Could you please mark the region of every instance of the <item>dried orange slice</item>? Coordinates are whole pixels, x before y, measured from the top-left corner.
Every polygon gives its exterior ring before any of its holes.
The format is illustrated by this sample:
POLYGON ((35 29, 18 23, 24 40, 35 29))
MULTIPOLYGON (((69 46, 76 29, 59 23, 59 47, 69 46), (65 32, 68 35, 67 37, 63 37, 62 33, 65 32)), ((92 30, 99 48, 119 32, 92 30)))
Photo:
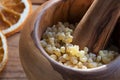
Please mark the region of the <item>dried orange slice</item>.
POLYGON ((2 33, 1 31, 0 33, 0 71, 2 71, 7 62, 8 58, 8 51, 7 42, 5 37, 2 33))
POLYGON ((2 33, 8 36, 16 32, 17 32, 22 29, 23 26, 22 26, 25 22, 27 18, 30 14, 32 9, 31 2, 28 0, 0 0, 0 30, 2 30, 2 33))

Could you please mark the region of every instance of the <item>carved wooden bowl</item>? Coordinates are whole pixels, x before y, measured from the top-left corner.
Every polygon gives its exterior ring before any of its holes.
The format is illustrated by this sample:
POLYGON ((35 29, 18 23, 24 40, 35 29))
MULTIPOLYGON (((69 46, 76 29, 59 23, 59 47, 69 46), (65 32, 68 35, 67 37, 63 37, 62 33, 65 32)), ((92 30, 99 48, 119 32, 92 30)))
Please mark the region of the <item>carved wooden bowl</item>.
POLYGON ((28 20, 22 32, 22 34, 20 40, 20 58, 24 69, 26 74, 29 79, 30 80, 120 80, 120 57, 118 57, 109 64, 99 67, 91 69, 85 69, 87 70, 69 68, 60 64, 57 62, 51 59, 49 56, 42 47, 40 43, 40 40, 42 35, 46 28, 51 26, 59 21, 66 22, 66 21, 72 23, 79 22, 82 17, 92 2, 92 0, 52 0, 47 2, 38 8, 28 20))

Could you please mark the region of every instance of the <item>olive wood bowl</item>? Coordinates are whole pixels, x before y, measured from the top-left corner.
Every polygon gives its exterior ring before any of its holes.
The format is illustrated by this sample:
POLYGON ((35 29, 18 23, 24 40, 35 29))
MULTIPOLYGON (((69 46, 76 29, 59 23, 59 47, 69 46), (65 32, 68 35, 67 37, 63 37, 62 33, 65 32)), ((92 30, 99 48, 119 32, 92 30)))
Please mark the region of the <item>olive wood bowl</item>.
POLYGON ((55 24, 60 21, 63 22, 67 22, 72 23, 79 22, 82 17, 92 2, 92 0, 50 0, 38 8, 32 15, 24 26, 25 26, 22 32, 22 34, 20 38, 19 49, 20 53, 20 57, 22 65, 29 80, 120 80, 120 58, 119 56, 114 60, 110 63, 106 65, 99 67, 91 69, 76 69, 70 68, 59 63, 50 58, 49 56, 43 48, 40 43, 40 40, 42 35, 46 29, 46 28, 51 26, 54 24, 55 24))

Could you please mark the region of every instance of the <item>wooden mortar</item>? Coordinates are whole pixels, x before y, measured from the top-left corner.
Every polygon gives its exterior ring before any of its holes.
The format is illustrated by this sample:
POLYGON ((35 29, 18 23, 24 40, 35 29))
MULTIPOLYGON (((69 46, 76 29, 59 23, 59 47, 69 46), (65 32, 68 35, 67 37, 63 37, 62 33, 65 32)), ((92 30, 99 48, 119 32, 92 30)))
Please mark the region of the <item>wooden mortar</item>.
POLYGON ((85 69, 87 70, 69 68, 60 64, 49 57, 49 56, 42 47, 40 43, 40 40, 42 35, 46 29, 46 28, 51 26, 59 21, 66 22, 66 21, 72 23, 79 22, 82 17, 92 2, 92 0, 53 0, 47 2, 38 8, 28 20, 22 32, 22 34, 20 40, 20 47, 19 45, 20 56, 21 62, 25 71, 26 74, 29 80, 119 80, 120 78, 120 65, 119 60, 120 62, 120 57, 118 57, 109 64, 99 67, 91 69, 85 69))

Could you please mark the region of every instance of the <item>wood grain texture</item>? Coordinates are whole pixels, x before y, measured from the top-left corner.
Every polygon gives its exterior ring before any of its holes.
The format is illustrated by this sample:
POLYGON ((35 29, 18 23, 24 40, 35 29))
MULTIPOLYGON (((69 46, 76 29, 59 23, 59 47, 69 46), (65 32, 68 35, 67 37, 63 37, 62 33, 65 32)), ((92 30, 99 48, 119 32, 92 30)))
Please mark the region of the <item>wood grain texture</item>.
POLYGON ((98 53, 99 50, 105 49, 106 46, 108 41, 109 40, 114 28, 115 28, 115 24, 116 24, 118 19, 120 16, 120 0, 115 1, 113 0, 102 0, 104 1, 100 0, 94 0, 93 4, 91 6, 86 13, 78 25, 74 32, 73 37, 74 35, 73 42, 73 43, 78 45, 81 47, 79 48, 85 49, 83 48, 87 46, 89 48, 90 52, 98 53))
POLYGON ((31 0, 33 4, 41 4, 49 0, 31 0))
POLYGON ((19 49, 18 51, 19 47, 18 48, 19 44, 18 46, 19 42, 20 33, 16 33, 16 34, 12 36, 7 39, 8 41, 8 58, 9 56, 8 62, 5 68, 0 74, 0 80, 27 80, 27 79, 21 65, 19 57, 19 49))
MULTIPOLYGON (((28 80, 25 74, 20 61, 19 54, 19 42, 20 34, 22 33, 19 32, 17 33, 12 36, 8 38, 7 37, 8 47, 8 59, 9 57, 8 62, 6 66, 2 72, 0 74, 0 80, 28 80)), ((37 5, 33 5, 33 12, 38 6, 37 5)))

